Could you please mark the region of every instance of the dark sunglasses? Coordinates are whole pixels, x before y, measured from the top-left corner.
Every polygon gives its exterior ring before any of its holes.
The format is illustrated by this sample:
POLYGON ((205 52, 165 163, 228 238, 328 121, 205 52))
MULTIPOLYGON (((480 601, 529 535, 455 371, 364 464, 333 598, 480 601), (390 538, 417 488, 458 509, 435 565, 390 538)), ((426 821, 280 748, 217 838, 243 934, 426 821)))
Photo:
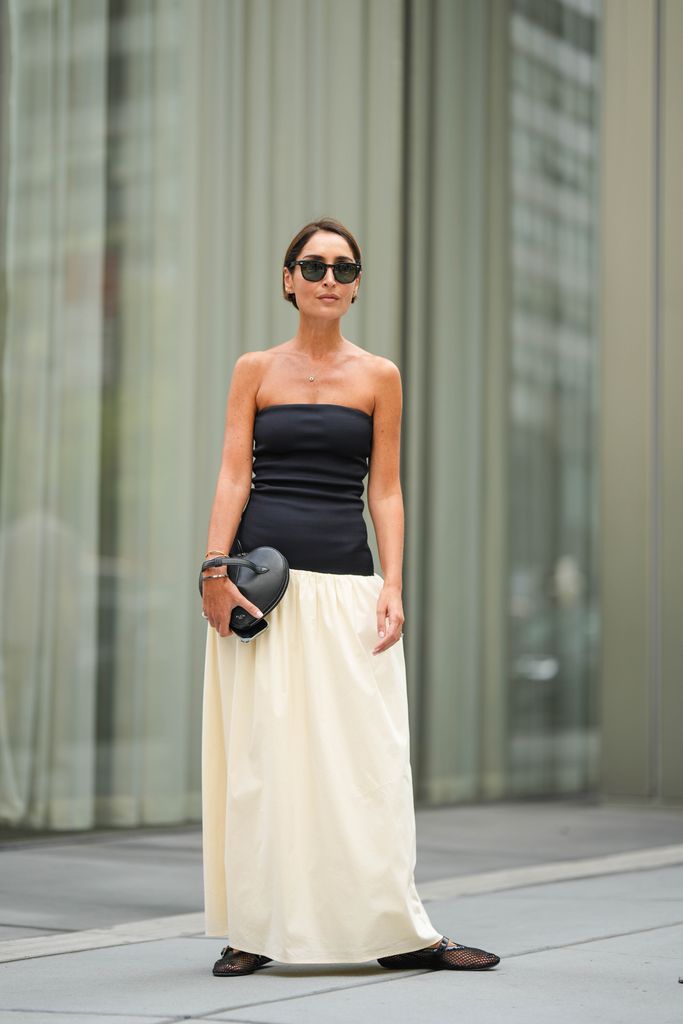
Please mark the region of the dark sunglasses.
POLYGON ((362 268, 360 263, 352 262, 339 262, 332 264, 327 264, 319 260, 309 259, 293 261, 289 264, 290 272, 296 264, 301 267, 301 272, 304 279, 310 282, 319 282, 324 278, 328 267, 332 267, 334 279, 339 283, 348 284, 354 281, 362 268))

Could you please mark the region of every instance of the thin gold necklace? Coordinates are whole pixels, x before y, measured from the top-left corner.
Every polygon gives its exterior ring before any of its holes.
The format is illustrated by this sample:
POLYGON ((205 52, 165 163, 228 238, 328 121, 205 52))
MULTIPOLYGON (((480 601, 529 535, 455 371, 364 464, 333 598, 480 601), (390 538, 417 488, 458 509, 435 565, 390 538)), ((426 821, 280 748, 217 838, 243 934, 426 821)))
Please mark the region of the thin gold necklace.
POLYGON ((312 382, 316 381, 317 377, 313 374, 309 374, 307 378, 310 382, 312 382))

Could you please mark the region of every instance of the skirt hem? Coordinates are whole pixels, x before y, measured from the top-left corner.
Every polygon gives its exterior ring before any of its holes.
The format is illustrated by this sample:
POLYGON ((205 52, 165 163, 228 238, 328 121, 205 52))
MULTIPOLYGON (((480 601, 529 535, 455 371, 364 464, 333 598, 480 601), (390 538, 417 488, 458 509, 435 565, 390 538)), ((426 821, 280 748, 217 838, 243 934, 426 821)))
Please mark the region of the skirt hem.
MULTIPOLYGON (((300 951, 294 954, 278 951, 271 947, 256 950, 247 942, 243 943, 237 938, 225 939, 224 933, 220 936, 237 948, 267 956, 273 960, 282 963, 300 964, 361 963, 382 957, 415 951, 440 940, 443 933, 434 933, 433 937, 416 946, 416 937, 413 933, 410 938, 400 942, 395 942, 379 947, 375 946, 362 950, 343 950, 320 952, 312 951, 300 951)), ((205 931, 205 937, 220 937, 217 935, 211 935, 205 931)))

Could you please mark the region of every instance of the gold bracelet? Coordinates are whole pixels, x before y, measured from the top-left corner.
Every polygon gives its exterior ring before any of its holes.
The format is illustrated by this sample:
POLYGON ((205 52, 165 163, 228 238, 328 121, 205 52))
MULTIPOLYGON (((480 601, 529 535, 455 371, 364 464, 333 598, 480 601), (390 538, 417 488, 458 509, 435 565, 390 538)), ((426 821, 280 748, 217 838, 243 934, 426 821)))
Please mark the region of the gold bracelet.
POLYGON ((224 579, 228 578, 227 574, 216 574, 214 575, 203 575, 201 580, 212 579, 224 579))
POLYGON ((210 550, 205 553, 204 558, 205 559, 211 554, 216 554, 228 557, 228 553, 226 552, 215 550, 210 550))

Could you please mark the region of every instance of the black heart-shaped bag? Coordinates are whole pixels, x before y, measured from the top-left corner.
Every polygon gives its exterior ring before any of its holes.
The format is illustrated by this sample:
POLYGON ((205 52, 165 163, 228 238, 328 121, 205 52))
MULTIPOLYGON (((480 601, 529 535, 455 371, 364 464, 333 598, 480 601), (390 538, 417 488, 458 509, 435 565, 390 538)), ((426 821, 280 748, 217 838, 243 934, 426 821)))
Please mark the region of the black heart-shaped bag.
POLYGON ((259 546, 248 552, 244 552, 238 539, 239 554, 212 558, 203 562, 199 578, 199 592, 203 595, 203 572, 209 568, 227 566, 227 574, 245 597, 263 611, 263 618, 257 618, 238 605, 233 608, 230 620, 230 628, 242 642, 250 642, 268 627, 268 623, 265 617, 282 600, 289 582, 289 563, 281 551, 269 546, 259 546))

